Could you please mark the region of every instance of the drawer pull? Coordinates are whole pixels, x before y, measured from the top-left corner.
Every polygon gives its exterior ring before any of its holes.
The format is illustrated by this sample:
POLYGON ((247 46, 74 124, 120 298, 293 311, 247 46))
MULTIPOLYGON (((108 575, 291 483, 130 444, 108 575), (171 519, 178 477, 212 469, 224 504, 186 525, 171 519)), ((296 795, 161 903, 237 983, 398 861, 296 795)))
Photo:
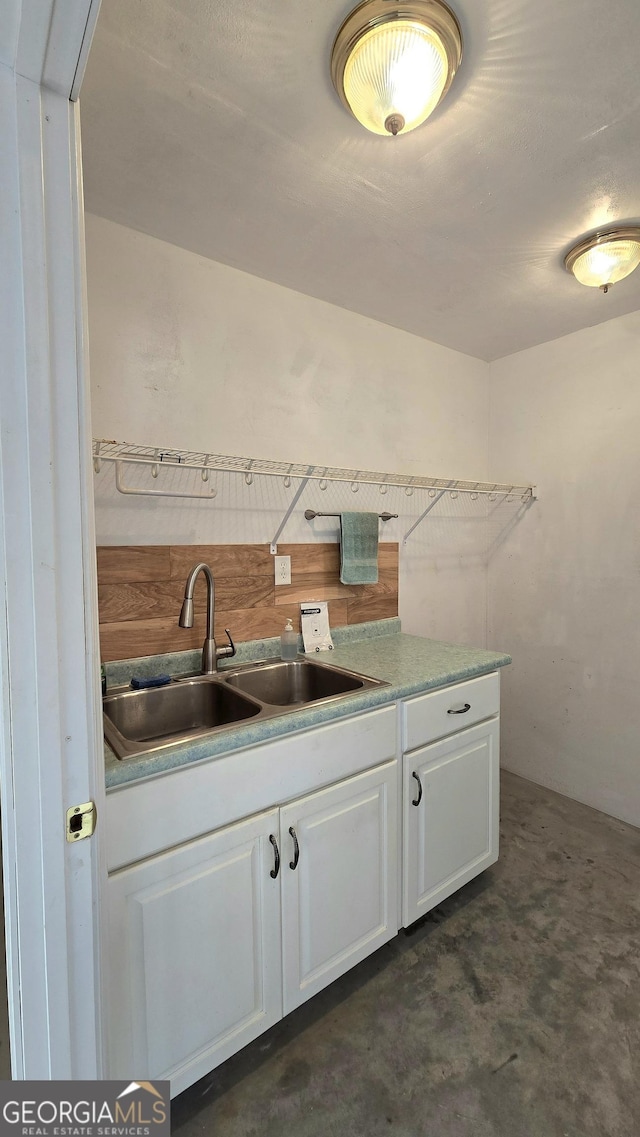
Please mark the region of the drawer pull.
POLYGON ((471 704, 465 703, 461 708, 455 709, 452 708, 447 711, 448 714, 463 714, 468 712, 471 708, 471 704))
POLYGON ((274 849, 275 859, 274 868, 270 872, 270 876, 274 879, 278 876, 280 865, 280 856, 277 843, 275 836, 269 835, 269 840, 274 849))
POLYGON ((299 845, 294 827, 289 827, 289 834, 291 835, 294 845, 294 859, 289 864, 290 869, 295 870, 298 864, 299 858, 299 845))
POLYGON ((415 778, 418 784, 418 796, 416 799, 412 799, 412 804, 415 806, 419 806, 422 798, 422 787, 420 779, 417 773, 415 771, 412 773, 412 777, 415 778))

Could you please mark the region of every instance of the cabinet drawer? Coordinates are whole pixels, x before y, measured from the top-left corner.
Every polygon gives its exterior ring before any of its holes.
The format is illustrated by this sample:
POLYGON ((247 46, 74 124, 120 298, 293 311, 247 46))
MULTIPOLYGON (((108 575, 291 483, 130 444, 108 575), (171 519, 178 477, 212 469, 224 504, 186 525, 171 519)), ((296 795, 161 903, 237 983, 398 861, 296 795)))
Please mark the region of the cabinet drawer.
POLYGON ((403 704, 403 751, 409 751, 447 735, 466 728, 499 712, 499 696, 500 686, 498 671, 422 695, 403 704))

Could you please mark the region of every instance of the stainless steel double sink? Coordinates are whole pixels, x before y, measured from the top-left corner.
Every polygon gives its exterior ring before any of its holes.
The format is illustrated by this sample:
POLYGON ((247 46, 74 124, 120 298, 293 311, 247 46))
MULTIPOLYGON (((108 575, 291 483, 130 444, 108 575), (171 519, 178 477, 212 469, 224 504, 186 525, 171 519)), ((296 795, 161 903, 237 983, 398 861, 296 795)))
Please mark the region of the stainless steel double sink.
POLYGON ((269 660, 207 675, 177 677, 165 686, 140 690, 119 688, 103 697, 104 734, 117 757, 123 759, 157 751, 166 747, 219 732, 244 722, 257 721, 297 710, 303 707, 336 700, 372 688, 388 686, 384 681, 305 658, 290 661, 269 660))

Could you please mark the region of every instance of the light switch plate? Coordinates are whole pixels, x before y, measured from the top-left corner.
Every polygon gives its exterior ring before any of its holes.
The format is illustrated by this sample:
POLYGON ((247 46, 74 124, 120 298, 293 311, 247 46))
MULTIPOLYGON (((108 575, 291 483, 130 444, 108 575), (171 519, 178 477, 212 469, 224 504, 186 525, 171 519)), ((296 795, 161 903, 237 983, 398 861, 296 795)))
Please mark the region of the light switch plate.
POLYGON ((291 560, 290 556, 274 556, 275 585, 291 585, 291 560))

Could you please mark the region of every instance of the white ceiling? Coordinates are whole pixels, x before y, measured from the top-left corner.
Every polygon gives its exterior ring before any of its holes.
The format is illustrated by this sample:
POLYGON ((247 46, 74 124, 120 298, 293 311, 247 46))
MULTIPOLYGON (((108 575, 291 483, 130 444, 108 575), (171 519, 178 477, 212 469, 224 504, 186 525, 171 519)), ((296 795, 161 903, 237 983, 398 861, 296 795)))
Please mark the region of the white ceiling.
POLYGON ((396 140, 369 135, 341 106, 330 83, 328 64, 334 33, 353 4, 338 0, 104 0, 81 96, 86 202, 88 210, 232 266, 488 360, 640 308, 640 270, 605 295, 579 285, 562 269, 562 257, 572 240, 604 223, 640 221, 640 3, 632 0, 452 0, 463 30, 466 55, 448 96, 424 127, 396 140))

